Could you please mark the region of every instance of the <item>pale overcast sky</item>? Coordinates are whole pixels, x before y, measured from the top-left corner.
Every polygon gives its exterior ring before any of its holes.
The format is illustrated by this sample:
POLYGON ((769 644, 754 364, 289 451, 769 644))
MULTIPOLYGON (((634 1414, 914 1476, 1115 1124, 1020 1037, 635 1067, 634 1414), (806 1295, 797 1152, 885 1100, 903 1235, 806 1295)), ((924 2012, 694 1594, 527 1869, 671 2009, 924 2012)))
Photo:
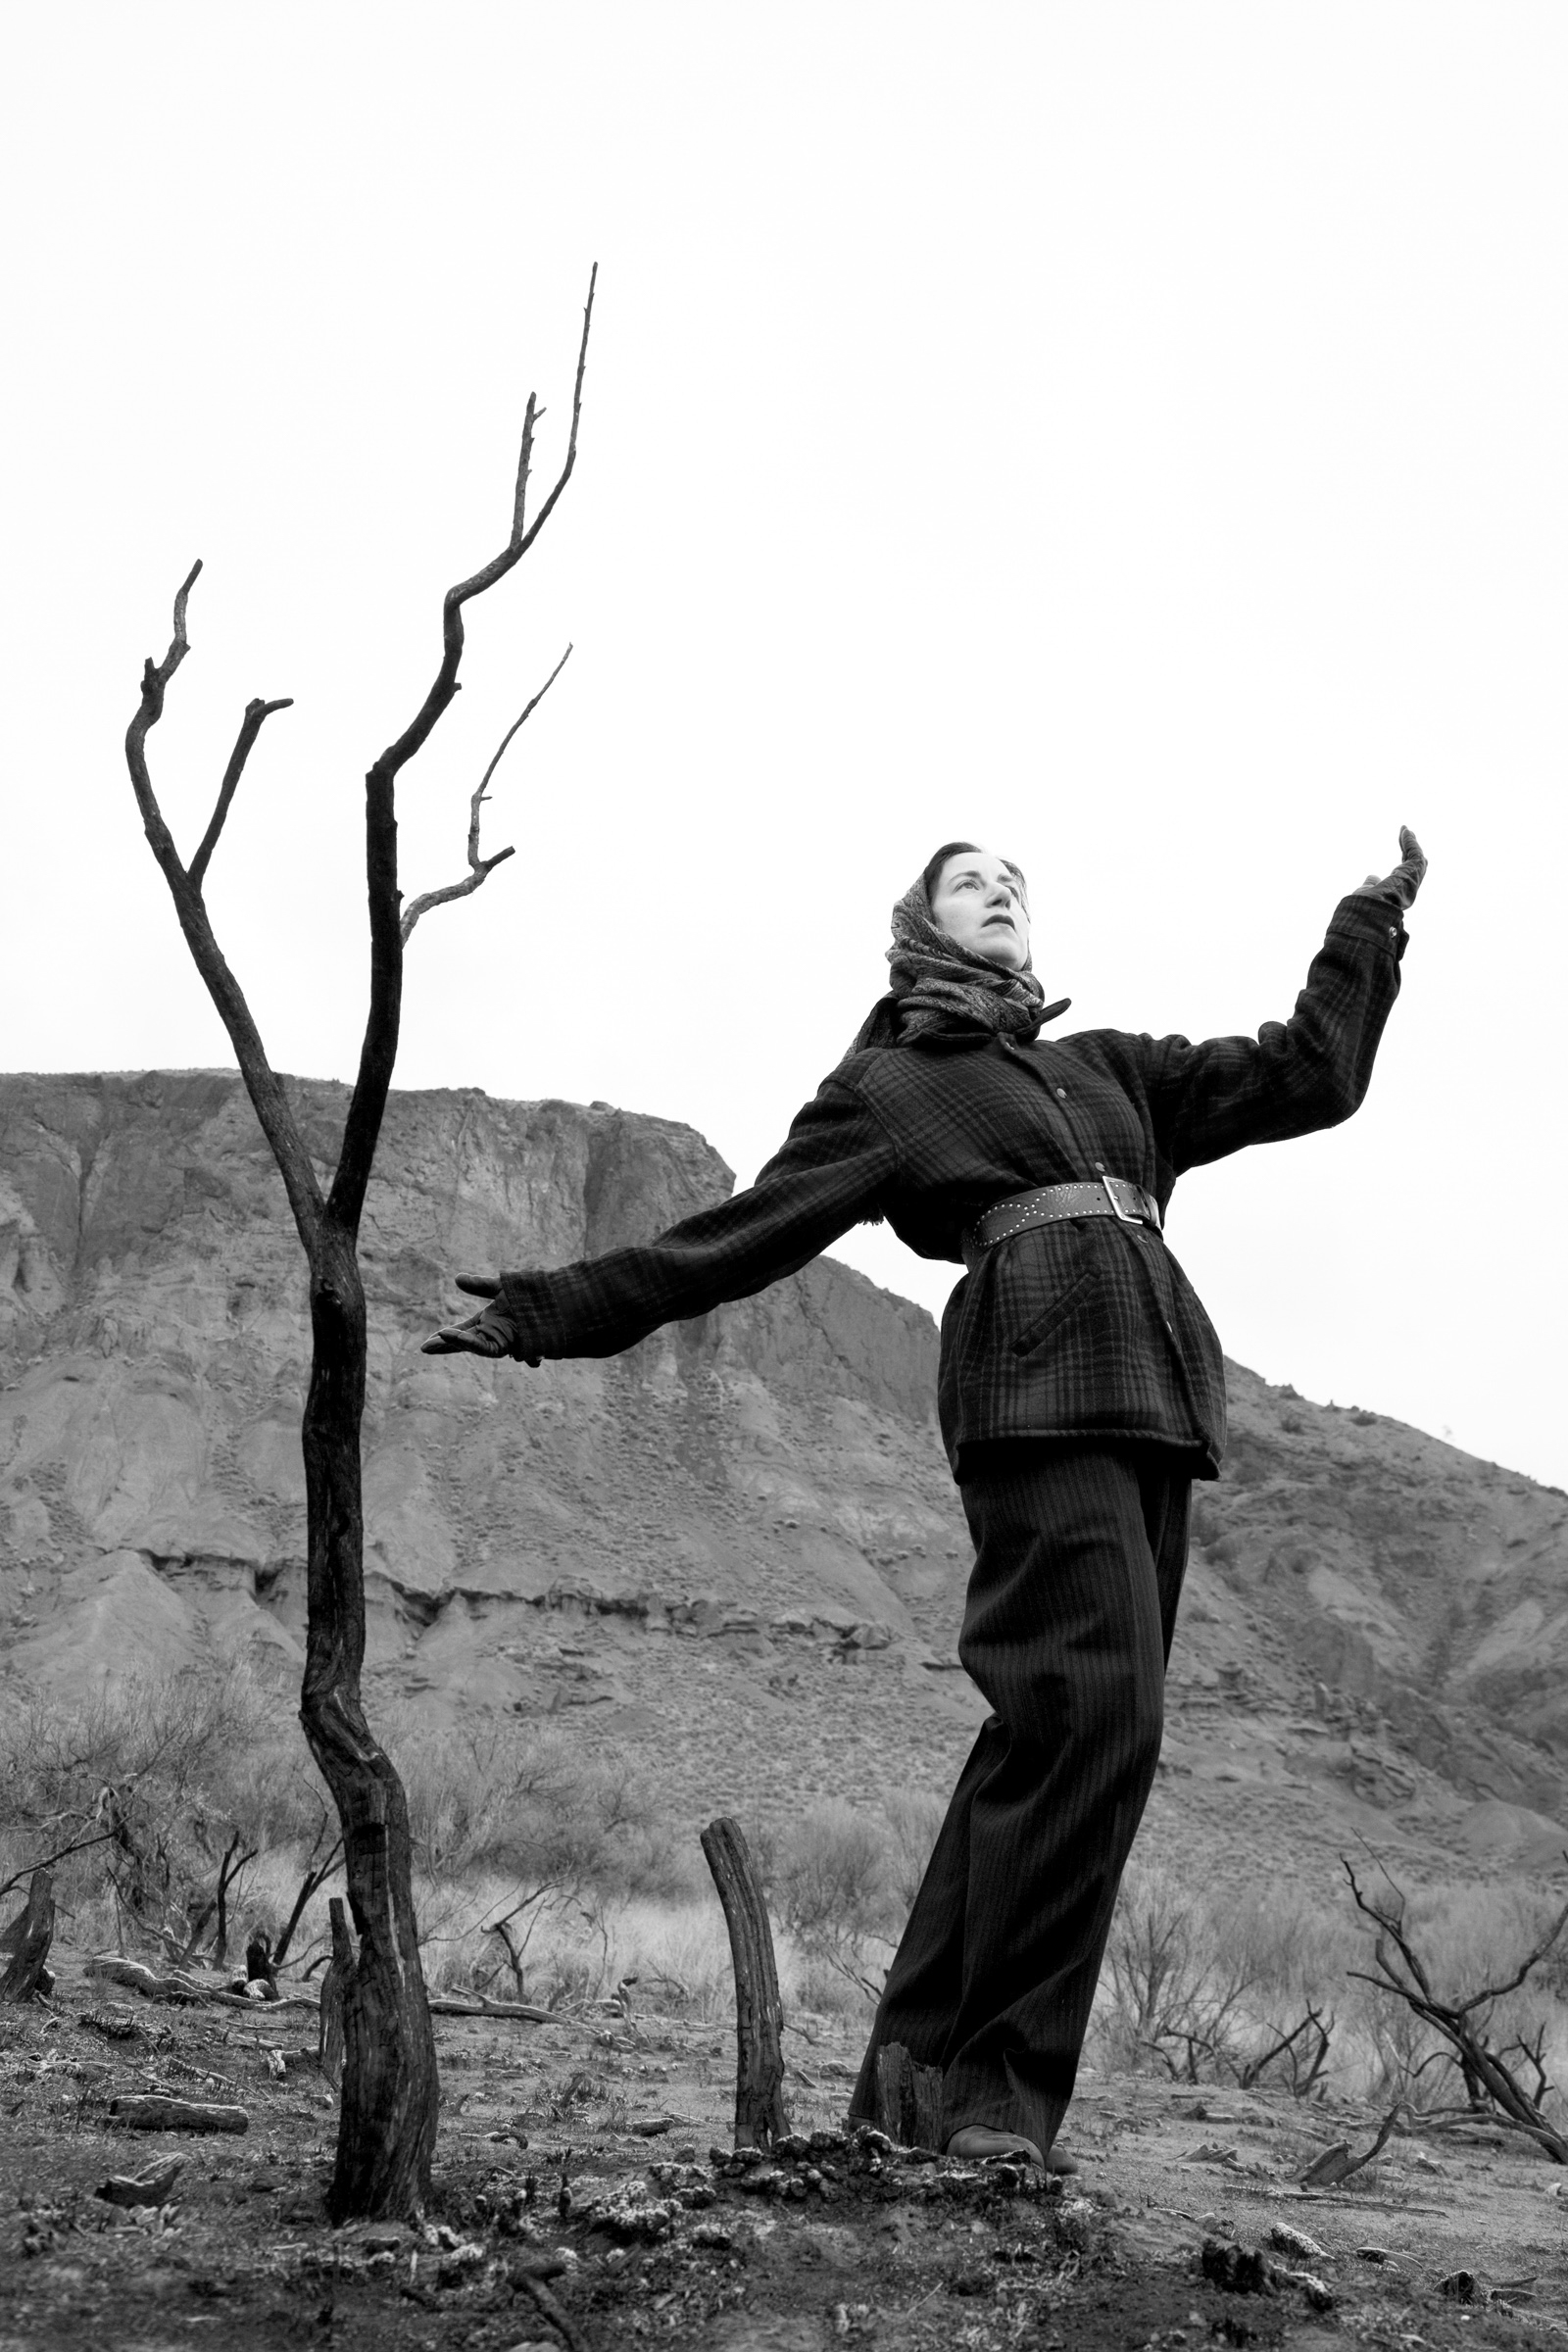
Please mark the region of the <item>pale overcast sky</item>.
MULTIPOLYGON (((1067 1023, 1212 1035, 1286 1016, 1334 904, 1416 825, 1434 861, 1368 1104, 1348 1128, 1193 1174, 1178 1190, 1168 1230, 1233 1355, 1313 1396, 1380 1408, 1567 1487, 1561 1033, 1568 552, 1568 19, 1559 6, 1199 5, 118 5, 8 12, 3 79, 7 752, 2 1067, 64 1070, 228 1061, 138 826, 120 751, 144 654, 165 648, 173 587, 200 554, 189 658, 153 745, 167 810, 193 847, 246 698, 293 694, 255 757, 209 889, 217 924, 281 1068, 351 1076, 365 1002, 359 780, 433 672, 441 592, 503 543, 524 395, 546 400, 545 462, 558 454, 589 264, 602 268, 578 474, 534 557, 473 612, 463 698, 401 792, 406 887, 456 878, 470 787, 498 737, 570 639, 574 658, 499 773, 486 846, 518 849, 476 900, 430 915, 412 948, 400 1083, 611 1102, 690 1121, 749 1179, 881 989, 887 908, 940 839, 972 836, 1026 865, 1046 992, 1075 999, 1067 1023)), ((937 1307, 954 1276, 866 1232, 843 1255, 937 1307)))

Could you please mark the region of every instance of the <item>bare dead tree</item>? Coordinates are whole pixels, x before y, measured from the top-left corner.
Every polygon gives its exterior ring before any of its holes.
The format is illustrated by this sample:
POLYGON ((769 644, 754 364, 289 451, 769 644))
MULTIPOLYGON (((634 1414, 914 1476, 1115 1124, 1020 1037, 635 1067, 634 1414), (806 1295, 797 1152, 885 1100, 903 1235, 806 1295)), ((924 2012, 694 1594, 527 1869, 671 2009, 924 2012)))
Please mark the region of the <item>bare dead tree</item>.
POLYGON ((327 1818, 324 1810, 291 1912, 280 1934, 271 1957, 274 1971, 283 1965, 303 1914, 311 1899, 336 1868, 342 1853, 341 1836, 332 1839, 323 1858, 318 1858, 327 1828, 327 1818))
POLYGON ((1290 2030, 1274 2029, 1276 2038, 1257 2056, 1240 2064, 1237 2076, 1239 2086, 1248 2090, 1255 2086, 1270 2066, 1279 2063, 1282 2078, 1296 2098, 1306 2098, 1317 2083, 1327 2061, 1336 2021, 1332 2013, 1326 2015, 1308 2000, 1303 2017, 1290 2030))
POLYGON ((1462 1998, 1445 2000, 1438 1993, 1404 1924, 1405 1898, 1391 1879, 1389 1899, 1379 1902, 1363 1890, 1348 1860, 1341 1857, 1356 1906, 1374 1924, 1376 1976, 1358 1970, 1348 1973, 1397 1996, 1417 2018, 1434 2029, 1447 2046, 1447 2052, 1468 2089, 1466 2113, 1488 2112, 1532 2138, 1553 2162, 1568 2164, 1568 2137, 1548 2124, 1541 2108, 1548 2088, 1539 2052, 1517 2042, 1498 2050, 1492 2045, 1487 2030, 1495 2002, 1522 1986, 1531 1973, 1553 1949, 1568 1924, 1568 1903, 1505 1982, 1484 1985, 1462 1998), (1507 2060, 1517 2048, 1533 2061, 1538 2079, 1535 2096, 1528 2091, 1507 2060))
POLYGON ((239 1876, 257 1857, 257 1848, 243 1846, 242 1833, 235 1831, 220 1864, 215 1899, 218 1924, 213 1956, 220 1965, 226 1963, 227 1957, 230 1901, 239 1876))
POLYGON ((13 1891, 38 1870, 51 1870, 55 1864, 86 1849, 111 1841, 114 1832, 94 1832, 76 1838, 28 1864, 0 1884, 0 1900, 13 1891))
MULTIPOLYGON (((465 638, 464 607, 503 579, 530 550, 574 470, 596 271, 589 279, 565 456, 557 479, 530 521, 526 512, 540 407, 532 394, 526 404, 508 541, 496 556, 444 596, 441 658, 435 677, 412 721, 371 765, 366 778, 366 838, 370 935, 369 1000, 361 1056, 334 1172, 324 1195, 284 1084, 272 1069, 241 988, 222 956, 202 895, 207 871, 251 752, 266 721, 286 700, 248 704, 206 833, 189 866, 183 865, 150 780, 146 742, 188 647, 186 609, 198 563, 175 596, 172 636, 163 662, 146 661, 138 708, 125 736, 126 761, 148 841, 165 878, 191 956, 228 1033, 245 1085, 279 1170, 308 1262, 314 1357, 302 1427, 308 1524, 308 1632, 300 1721, 341 1819, 350 1908, 361 1944, 344 1996, 345 2058, 337 2156, 329 2202, 334 2220, 417 2211, 428 2191, 439 2103, 435 2059, 412 1893, 408 1808, 400 1777, 368 1725, 360 1691, 365 1643, 361 1434, 367 1380, 367 1311, 357 1252, 358 1231, 396 1059, 406 936, 420 903, 404 914, 398 881, 395 789, 399 774, 425 743, 456 694, 465 638)), ((476 839, 483 781, 470 810, 470 877, 446 895, 464 895, 486 877, 476 839)))

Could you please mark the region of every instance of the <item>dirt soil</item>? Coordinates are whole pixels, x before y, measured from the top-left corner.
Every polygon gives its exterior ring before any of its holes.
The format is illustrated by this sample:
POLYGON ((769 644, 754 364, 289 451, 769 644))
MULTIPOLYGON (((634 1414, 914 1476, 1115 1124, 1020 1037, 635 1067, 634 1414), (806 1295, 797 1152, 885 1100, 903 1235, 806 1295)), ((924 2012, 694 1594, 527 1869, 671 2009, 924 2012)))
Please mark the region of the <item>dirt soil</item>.
POLYGON ((1067 2125, 1082 2169, 1058 2187, 1025 2168, 953 2166, 842 2135, 843 2107, 859 2049, 848 2029, 814 2018, 789 2030, 791 2142, 766 2160, 732 2161, 733 2030, 649 2015, 437 2022, 445 2100, 432 2204, 424 2223, 330 2229, 323 2213, 337 2105, 316 2067, 312 2013, 156 2006, 89 1980, 69 1953, 51 2005, 0 2012, 0 2352, 159 2352, 207 2342, 229 2352, 297 2344, 404 2352, 667 2343, 720 2352, 808 2352, 846 2342, 923 2348, 1199 2346, 1495 2346, 1568 2335, 1568 2174, 1496 2132, 1443 2139, 1396 2134, 1378 2160, 1336 2193, 1302 2191, 1298 2176, 1334 2141, 1370 2146, 1378 2118, 1359 2109, 1121 2077, 1084 2079, 1067 2125), (114 2120, 114 2099, 151 2089, 246 2109, 244 2135, 130 2131, 114 2120), (110 2177, 149 2177, 177 2154, 184 2163, 162 2204, 116 2208, 95 2193, 110 2177))

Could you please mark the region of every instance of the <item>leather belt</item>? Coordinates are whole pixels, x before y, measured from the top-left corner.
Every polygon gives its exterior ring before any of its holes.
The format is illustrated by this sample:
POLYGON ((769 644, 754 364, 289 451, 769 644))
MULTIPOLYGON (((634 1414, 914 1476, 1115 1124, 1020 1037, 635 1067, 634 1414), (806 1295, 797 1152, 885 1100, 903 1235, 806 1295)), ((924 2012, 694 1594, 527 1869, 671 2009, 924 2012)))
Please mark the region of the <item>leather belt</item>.
POLYGON ((1102 1175, 1097 1179, 1038 1188, 1004 1199, 983 1213, 960 1237, 965 1267, 972 1273, 987 1250, 1022 1231, 1049 1223, 1088 1216, 1112 1216, 1125 1223, 1147 1223, 1159 1232, 1161 1221, 1157 1200, 1141 1187, 1127 1180, 1102 1175))

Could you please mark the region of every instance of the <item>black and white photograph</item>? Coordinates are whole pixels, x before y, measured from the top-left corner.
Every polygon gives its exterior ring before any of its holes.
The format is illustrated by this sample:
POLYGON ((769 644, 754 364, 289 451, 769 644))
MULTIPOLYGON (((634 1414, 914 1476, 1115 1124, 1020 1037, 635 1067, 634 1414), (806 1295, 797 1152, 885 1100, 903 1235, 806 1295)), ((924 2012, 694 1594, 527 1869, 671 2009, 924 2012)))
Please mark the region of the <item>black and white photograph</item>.
POLYGON ((80 4, 2 21, 6 774, 0 803, 0 2352, 1126 2352, 1529 2347, 1568 2337, 1568 1144, 1560 1036, 1568 952, 1568 17, 1543 0, 749 0, 80 4))

